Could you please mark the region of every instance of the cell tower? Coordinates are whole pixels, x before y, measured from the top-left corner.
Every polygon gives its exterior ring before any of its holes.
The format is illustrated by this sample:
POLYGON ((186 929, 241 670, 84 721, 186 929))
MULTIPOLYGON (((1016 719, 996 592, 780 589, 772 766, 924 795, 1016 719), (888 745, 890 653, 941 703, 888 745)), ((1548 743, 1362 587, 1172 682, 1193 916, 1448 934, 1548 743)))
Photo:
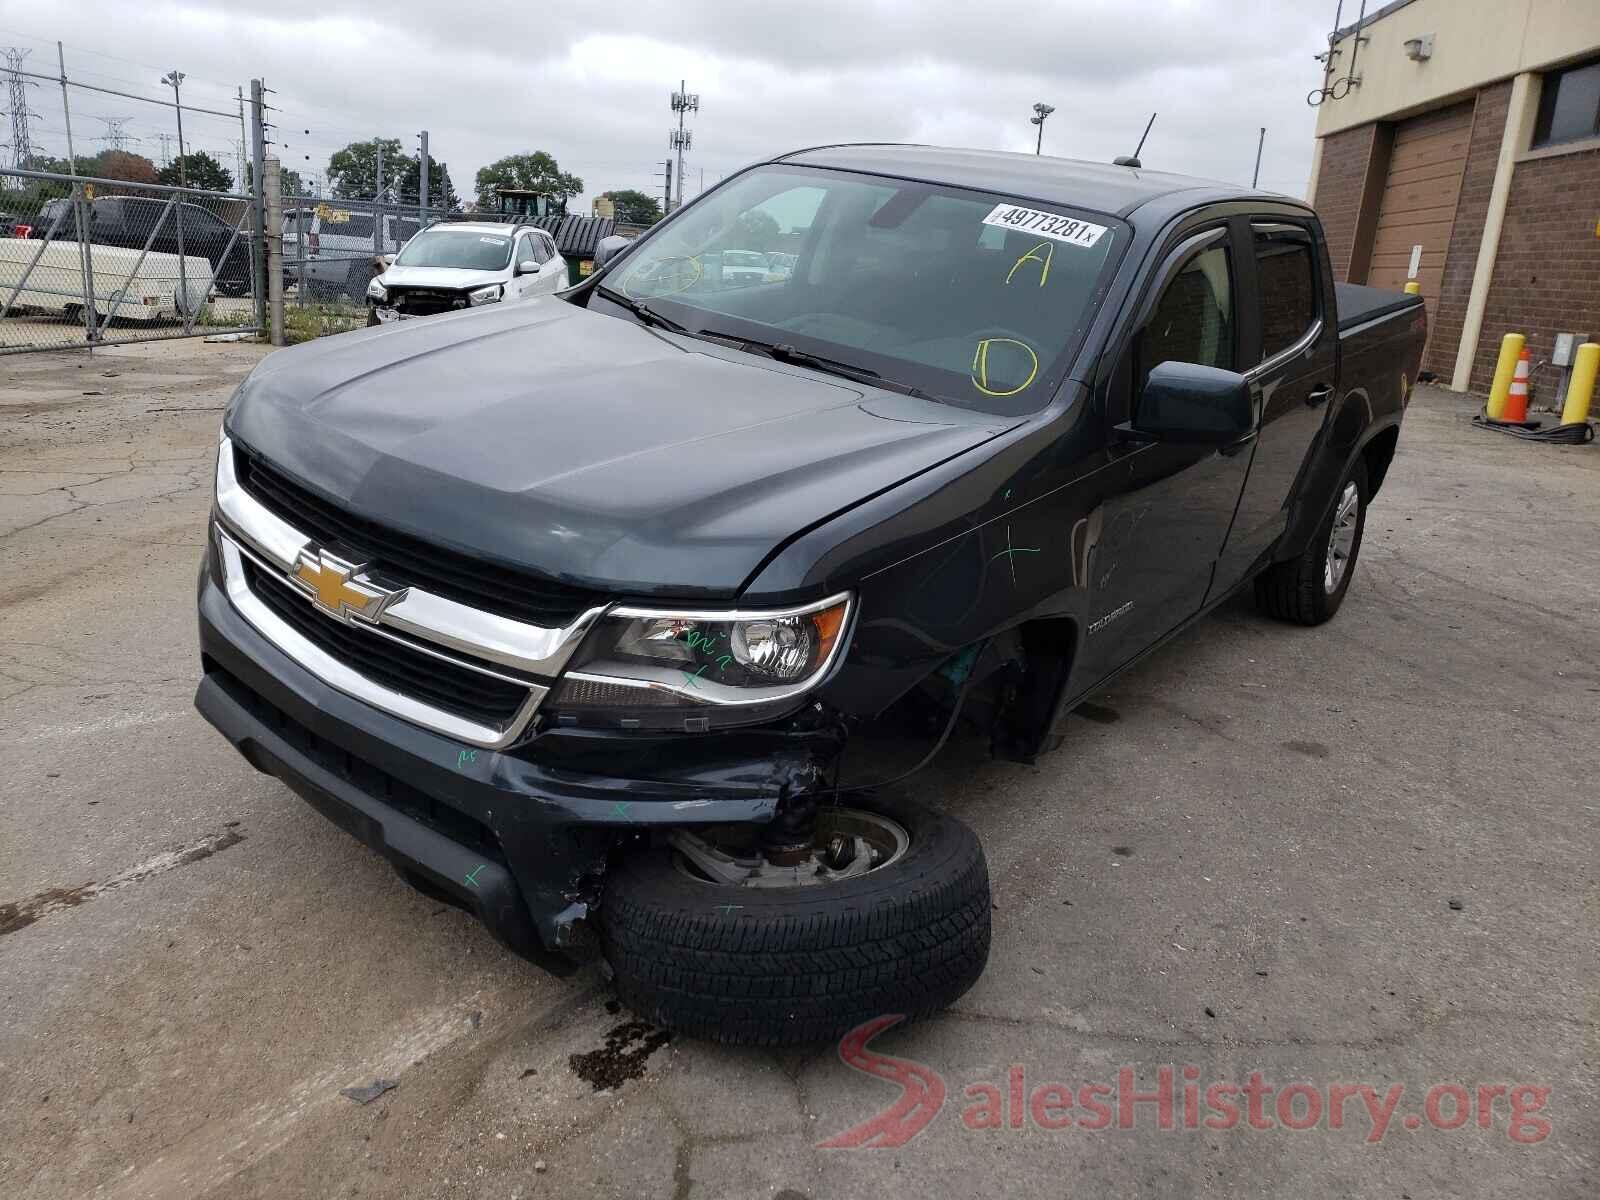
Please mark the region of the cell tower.
POLYGON ((669 146, 676 151, 677 161, 678 201, 673 207, 681 206, 683 190, 683 151, 692 147, 692 131, 684 128, 685 113, 699 111, 699 95, 686 92, 686 81, 680 81, 680 89, 671 94, 671 107, 678 115, 678 125, 676 129, 669 129, 669 146))
POLYGON ((11 121, 11 146, 14 166, 25 169, 33 154, 29 126, 30 118, 39 118, 39 114, 30 111, 26 91, 29 82, 20 74, 24 61, 30 52, 26 49, 7 48, 3 51, 9 95, 9 114, 11 121))
POLYGON ((108 148, 121 151, 126 149, 128 143, 143 140, 127 133, 124 128, 131 117, 97 117, 97 119, 106 125, 106 134, 97 140, 106 144, 108 148))

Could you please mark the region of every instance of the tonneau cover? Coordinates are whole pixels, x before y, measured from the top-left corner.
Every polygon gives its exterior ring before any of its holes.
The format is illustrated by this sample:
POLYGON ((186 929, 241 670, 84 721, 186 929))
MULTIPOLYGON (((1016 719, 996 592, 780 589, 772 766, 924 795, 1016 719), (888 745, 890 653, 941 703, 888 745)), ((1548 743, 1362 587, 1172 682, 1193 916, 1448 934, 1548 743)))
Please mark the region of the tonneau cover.
POLYGON ((1357 325, 1422 303, 1422 297, 1389 290, 1341 282, 1335 282, 1338 327, 1341 333, 1357 325))

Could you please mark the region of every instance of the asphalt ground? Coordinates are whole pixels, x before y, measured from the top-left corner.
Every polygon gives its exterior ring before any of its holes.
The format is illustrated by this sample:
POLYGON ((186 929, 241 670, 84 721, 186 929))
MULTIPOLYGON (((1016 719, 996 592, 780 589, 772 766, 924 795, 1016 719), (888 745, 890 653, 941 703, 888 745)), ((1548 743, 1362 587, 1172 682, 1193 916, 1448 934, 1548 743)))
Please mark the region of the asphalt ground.
POLYGON ((1470 429, 1470 399, 1419 388, 1342 613, 1318 630, 1276 624, 1233 602, 1094 698, 1061 750, 1028 769, 957 747, 910 786, 979 831, 993 872, 995 941, 987 974, 948 1014, 871 1041, 910 1089, 845 1064, 833 1046, 777 1054, 660 1038, 617 1009, 598 968, 559 979, 506 953, 468 918, 411 890, 379 859, 241 759, 191 710, 198 672, 192 601, 221 405, 262 349, 194 341, 0 362, 0 876, 0 1075, 0 1195, 23 1197, 807 1197, 1058 1195, 1595 1196, 1600 988, 1595 728, 1600 708, 1600 448, 1538 447, 1470 429), (380 1077, 398 1085, 364 1106, 340 1093, 380 1077), (854 1134, 906 1093, 907 1111, 854 1134))

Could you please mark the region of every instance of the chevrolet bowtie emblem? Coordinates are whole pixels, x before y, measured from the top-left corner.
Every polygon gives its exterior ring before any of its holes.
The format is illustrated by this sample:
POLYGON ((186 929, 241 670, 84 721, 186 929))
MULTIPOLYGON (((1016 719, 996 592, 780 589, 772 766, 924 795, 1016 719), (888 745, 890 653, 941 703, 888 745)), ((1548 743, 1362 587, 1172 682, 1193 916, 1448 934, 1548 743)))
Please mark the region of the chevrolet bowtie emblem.
POLYGON ((323 550, 314 551, 308 548, 301 551, 290 579, 310 595, 318 606, 340 620, 355 615, 375 622, 381 609, 396 593, 351 578, 365 570, 365 564, 351 564, 323 550))

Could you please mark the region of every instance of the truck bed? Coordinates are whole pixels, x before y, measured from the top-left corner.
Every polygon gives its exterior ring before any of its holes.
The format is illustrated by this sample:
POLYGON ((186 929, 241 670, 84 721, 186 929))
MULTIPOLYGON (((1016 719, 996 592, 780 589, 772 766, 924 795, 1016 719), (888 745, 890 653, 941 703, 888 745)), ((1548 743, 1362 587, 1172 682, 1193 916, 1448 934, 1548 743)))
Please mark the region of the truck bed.
POLYGON ((1354 327, 1382 316, 1422 304, 1422 297, 1389 290, 1348 283, 1334 283, 1339 329, 1341 335, 1354 327))

